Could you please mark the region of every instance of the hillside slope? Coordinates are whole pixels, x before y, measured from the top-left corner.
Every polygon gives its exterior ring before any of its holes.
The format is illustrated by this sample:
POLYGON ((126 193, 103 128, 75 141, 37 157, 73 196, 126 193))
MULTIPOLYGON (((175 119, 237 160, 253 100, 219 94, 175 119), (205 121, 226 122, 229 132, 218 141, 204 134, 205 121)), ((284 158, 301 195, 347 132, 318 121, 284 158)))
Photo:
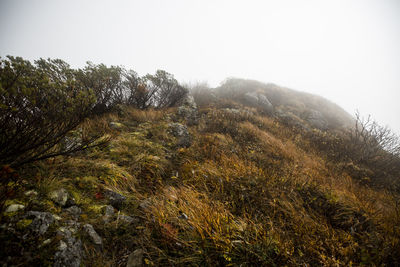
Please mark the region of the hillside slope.
MULTIPOLYGON (((183 106, 166 110, 138 110, 126 107, 118 113, 105 115, 100 119, 86 122, 85 127, 104 131, 113 137, 107 147, 95 148, 66 157, 62 156, 32 164, 16 172, 4 167, 1 177, 12 180, 18 174, 21 182, 8 184, 5 206, 7 210, 1 214, 1 246, 0 263, 5 265, 104 266, 305 266, 343 266, 374 265, 395 266, 400 264, 400 209, 398 193, 363 183, 354 172, 361 173, 364 169, 349 162, 334 162, 322 142, 332 141, 330 133, 313 128, 304 129, 288 123, 283 116, 267 113, 220 93, 218 102, 196 108, 190 97, 183 106)), ((291 113, 300 119, 308 104, 300 97, 290 100, 294 92, 288 91, 284 95, 273 95, 273 87, 269 86, 268 97, 281 112, 291 113)), ((330 127, 338 121, 336 117, 327 119, 330 127)), ((316 103, 312 108, 323 112, 316 103)), ((339 117, 347 117, 343 110, 339 117)))

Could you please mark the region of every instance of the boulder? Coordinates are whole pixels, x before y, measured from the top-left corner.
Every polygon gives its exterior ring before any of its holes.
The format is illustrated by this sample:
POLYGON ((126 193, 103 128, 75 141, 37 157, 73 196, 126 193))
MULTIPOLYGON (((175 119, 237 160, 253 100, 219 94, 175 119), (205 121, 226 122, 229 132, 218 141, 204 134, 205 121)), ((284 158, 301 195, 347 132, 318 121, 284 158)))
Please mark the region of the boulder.
POLYGON ((245 94, 244 94, 243 98, 246 103, 252 106, 257 107, 263 110, 264 111, 269 112, 273 111, 273 106, 266 96, 260 93, 256 92, 249 92, 245 94))
POLYGON ((189 147, 192 143, 191 137, 186 126, 180 123, 170 123, 169 125, 171 134, 175 137, 177 138, 177 146, 180 147, 189 147))

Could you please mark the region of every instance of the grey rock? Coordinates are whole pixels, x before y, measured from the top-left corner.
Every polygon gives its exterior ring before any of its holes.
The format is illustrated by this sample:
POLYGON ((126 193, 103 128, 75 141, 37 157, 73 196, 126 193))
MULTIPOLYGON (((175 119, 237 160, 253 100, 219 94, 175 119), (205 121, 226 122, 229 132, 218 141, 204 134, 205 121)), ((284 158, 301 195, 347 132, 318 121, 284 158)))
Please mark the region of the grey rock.
POLYGON ((103 243, 101 238, 94 229, 92 225, 90 224, 85 224, 83 227, 84 232, 87 233, 93 243, 100 248, 101 248, 103 243))
POLYGON ((72 206, 68 208, 67 207, 66 211, 75 218, 79 218, 79 214, 80 215, 82 211, 81 210, 78 206, 72 206))
MULTIPOLYGON (((66 229, 70 231, 72 233, 76 233, 77 231, 80 227, 80 223, 74 220, 68 220, 65 222, 65 226, 64 229, 66 229)), ((63 229, 62 227, 59 229, 63 229)))
POLYGON ((170 123, 169 125, 172 135, 176 137, 178 139, 177 142, 177 146, 180 147, 188 147, 192 144, 192 140, 190 135, 186 126, 180 123, 170 123))
POLYGON ((273 110, 273 106, 266 96, 260 93, 256 92, 249 92, 245 94, 244 95, 244 101, 253 106, 258 107, 265 111, 270 112, 273 110))
POLYGON ((136 267, 143 266, 143 260, 144 250, 142 249, 137 249, 134 251, 129 255, 126 267, 136 267))
POLYGON ((74 205, 75 205, 75 201, 69 194, 66 189, 62 188, 61 189, 55 190, 50 193, 49 196, 52 201, 56 203, 62 207, 68 207, 74 205))
POLYGON ((30 211, 25 214, 25 218, 33 218, 32 222, 29 226, 29 227, 32 231, 42 235, 46 232, 49 227, 54 221, 55 220, 52 214, 48 212, 30 211))
POLYGON ((13 204, 9 205, 5 211, 6 213, 15 212, 19 210, 21 210, 25 208, 25 206, 20 204, 13 204))
POLYGON ((306 114, 305 120, 312 126, 318 129, 325 130, 328 128, 328 124, 325 118, 322 113, 316 110, 312 110, 306 114))
POLYGON ((178 107, 177 112, 177 116, 178 120, 181 119, 185 120, 188 125, 196 125, 198 122, 198 111, 197 106, 192 95, 187 95, 180 106, 178 107))
POLYGON ((81 240, 73 236, 71 231, 67 229, 58 229, 57 234, 61 236, 63 240, 60 240, 59 246, 57 251, 55 254, 55 260, 54 267, 68 267, 70 266, 75 267, 79 267, 80 265, 83 254, 82 244, 81 240))
POLYGON ((103 217, 103 221, 107 223, 111 221, 112 221, 113 218, 115 213, 114 210, 113 206, 109 205, 108 204, 105 208, 105 213, 103 217))
POLYGON ((139 220, 136 218, 130 216, 124 215, 118 215, 117 218, 117 220, 128 224, 135 223, 137 223, 139 220))
POLYGON ((110 205, 117 209, 121 209, 123 205, 126 200, 126 197, 116 192, 110 190, 106 190, 104 194, 108 199, 110 204, 110 205))
POLYGON ((38 195, 37 191, 33 190, 28 190, 30 191, 26 191, 24 194, 24 195, 29 197, 33 197, 38 195))

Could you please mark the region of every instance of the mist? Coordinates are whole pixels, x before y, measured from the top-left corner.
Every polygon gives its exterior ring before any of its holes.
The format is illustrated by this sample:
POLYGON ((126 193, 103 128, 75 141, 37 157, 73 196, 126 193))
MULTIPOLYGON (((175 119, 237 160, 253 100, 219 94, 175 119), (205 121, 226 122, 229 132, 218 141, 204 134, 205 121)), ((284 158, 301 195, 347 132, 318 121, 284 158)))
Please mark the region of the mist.
POLYGON ((173 74, 181 82, 189 83, 206 80, 210 86, 217 87, 225 78, 232 77, 257 80, 319 95, 335 102, 352 115, 357 109, 362 114, 370 114, 380 123, 400 134, 400 106, 397 102, 400 98, 400 15, 400 2, 393 0, 379 1, 217 1, 26 1, 3 0, 0 4, 0 56, 13 55, 32 60, 40 58, 61 58, 76 68, 82 67, 89 61, 111 65, 122 65, 141 74, 153 73, 158 69, 163 69, 173 74))

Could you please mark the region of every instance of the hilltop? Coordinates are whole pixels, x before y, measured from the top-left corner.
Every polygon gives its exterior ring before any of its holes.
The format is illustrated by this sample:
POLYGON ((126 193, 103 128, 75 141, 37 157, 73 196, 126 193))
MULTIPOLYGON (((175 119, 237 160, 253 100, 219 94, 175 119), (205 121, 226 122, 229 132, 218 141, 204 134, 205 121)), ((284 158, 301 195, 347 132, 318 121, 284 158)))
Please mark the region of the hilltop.
POLYGON ((127 105, 119 105, 117 109, 83 121, 77 128, 84 132, 102 133, 108 139, 101 145, 29 163, 17 168, 3 167, 1 177, 10 183, 2 184, 4 208, 1 215, 1 263, 6 265, 103 266, 306 266, 343 266, 374 265, 395 266, 400 264, 400 229, 399 158, 396 152, 386 150, 380 145, 358 143, 354 140, 367 141, 354 126, 357 120, 333 103, 320 97, 269 84, 239 79, 230 79, 217 88, 195 88, 180 101, 166 107, 141 109, 127 105), (372 152, 361 151, 366 145, 372 152))

